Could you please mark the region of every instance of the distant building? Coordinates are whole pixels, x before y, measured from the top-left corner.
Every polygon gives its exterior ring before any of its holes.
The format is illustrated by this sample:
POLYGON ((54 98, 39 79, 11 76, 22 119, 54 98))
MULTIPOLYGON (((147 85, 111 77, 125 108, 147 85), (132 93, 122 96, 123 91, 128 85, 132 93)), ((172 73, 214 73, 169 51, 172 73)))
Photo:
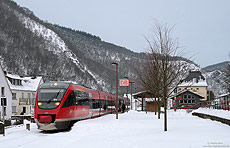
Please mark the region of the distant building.
POLYGON ((216 101, 215 99, 216 104, 220 104, 225 106, 226 107, 228 105, 230 105, 230 94, 228 93, 220 95, 216 98, 216 101))
POLYGON ((175 94, 172 99, 174 99, 177 103, 177 105, 193 105, 198 104, 202 101, 207 101, 207 83, 204 77, 201 73, 200 71, 190 71, 188 76, 180 83, 175 91, 175 94))
POLYGON ((20 115, 18 114, 25 115, 29 115, 33 114, 35 98, 37 89, 39 85, 40 85, 44 82, 43 81, 42 77, 38 76, 26 77, 20 77, 19 75, 15 75, 8 73, 7 72, 6 77, 8 80, 9 85, 12 91, 12 114, 15 115, 20 115))
POLYGON ((12 97, 12 93, 9 85, 6 78, 3 70, 0 64, 0 118, 2 121, 3 117, 2 111, 4 110, 4 115, 5 113, 4 117, 7 121, 8 120, 11 118, 12 112, 11 103, 12 97), (4 100, 6 102, 6 106, 3 107, 2 104, 3 106, 2 102, 3 104, 2 100, 4 100))

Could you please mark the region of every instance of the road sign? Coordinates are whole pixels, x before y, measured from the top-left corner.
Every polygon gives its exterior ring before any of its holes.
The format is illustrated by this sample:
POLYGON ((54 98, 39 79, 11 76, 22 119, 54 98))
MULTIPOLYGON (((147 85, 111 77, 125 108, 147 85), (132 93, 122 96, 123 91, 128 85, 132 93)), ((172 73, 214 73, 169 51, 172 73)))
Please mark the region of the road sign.
POLYGON ((119 82, 119 86, 129 86, 129 80, 127 79, 120 79, 119 82))

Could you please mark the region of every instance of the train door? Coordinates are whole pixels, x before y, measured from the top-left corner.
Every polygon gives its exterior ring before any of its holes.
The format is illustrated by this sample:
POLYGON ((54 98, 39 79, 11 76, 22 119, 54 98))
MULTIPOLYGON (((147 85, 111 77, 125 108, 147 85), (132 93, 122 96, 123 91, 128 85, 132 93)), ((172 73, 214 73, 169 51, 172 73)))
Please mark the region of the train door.
POLYGON ((93 115, 93 106, 92 97, 92 93, 89 93, 89 106, 90 104, 89 116, 92 117, 93 115))
POLYGON ((98 105, 99 111, 99 117, 101 113, 101 106, 102 106, 101 102, 100 98, 101 100, 100 92, 98 90, 99 100, 98 99, 99 105, 98 103, 99 107, 98 105))

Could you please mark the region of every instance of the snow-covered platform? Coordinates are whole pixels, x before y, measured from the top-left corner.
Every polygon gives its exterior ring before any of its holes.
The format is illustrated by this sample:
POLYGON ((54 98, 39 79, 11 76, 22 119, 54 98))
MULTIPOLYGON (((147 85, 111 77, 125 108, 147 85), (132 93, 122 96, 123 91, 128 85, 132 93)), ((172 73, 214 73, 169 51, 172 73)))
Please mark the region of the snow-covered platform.
POLYGON ((131 111, 129 113, 119 114, 119 118, 117 121, 114 114, 108 115, 98 118, 77 122, 70 131, 54 133, 44 133, 37 129, 35 124, 31 124, 31 131, 26 130, 25 125, 13 127, 6 129, 6 136, 4 137, 0 135, 0 148, 13 148, 17 147, 30 148, 50 147, 61 148, 74 148, 78 147, 83 148, 148 148, 154 147, 159 148, 191 148, 214 147, 230 147, 229 135, 230 131, 230 126, 217 122, 209 120, 205 120, 191 115, 191 113, 188 114, 185 110, 178 110, 175 112, 172 110, 168 110, 168 132, 163 132, 163 113, 160 120, 158 120, 154 113, 150 113, 131 111))
POLYGON ((192 111, 194 112, 201 113, 205 114, 219 117, 227 119, 230 119, 230 111, 224 110, 215 109, 209 108, 199 108, 199 109, 192 111))

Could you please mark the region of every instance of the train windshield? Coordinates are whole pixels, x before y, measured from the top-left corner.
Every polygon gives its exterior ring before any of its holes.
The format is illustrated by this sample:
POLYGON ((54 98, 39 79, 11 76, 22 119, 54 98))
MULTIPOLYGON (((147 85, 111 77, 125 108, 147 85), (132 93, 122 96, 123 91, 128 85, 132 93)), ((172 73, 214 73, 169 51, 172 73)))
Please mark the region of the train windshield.
POLYGON ((59 101, 57 102, 61 101, 66 91, 66 89, 54 88, 42 88, 44 89, 39 89, 37 99, 37 101, 46 102, 51 102, 55 101, 55 102, 59 101))

